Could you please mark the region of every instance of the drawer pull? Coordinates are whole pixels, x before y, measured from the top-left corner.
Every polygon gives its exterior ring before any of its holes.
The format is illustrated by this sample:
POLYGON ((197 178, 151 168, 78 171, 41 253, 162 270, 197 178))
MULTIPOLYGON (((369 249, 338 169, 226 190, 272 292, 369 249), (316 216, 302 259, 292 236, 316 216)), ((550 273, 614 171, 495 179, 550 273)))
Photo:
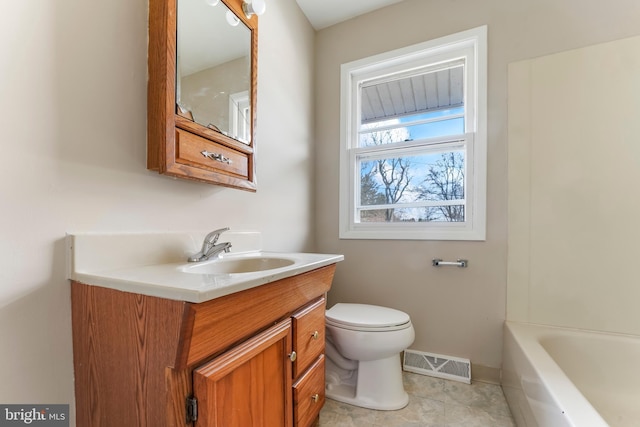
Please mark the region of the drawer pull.
POLYGON ((205 150, 200 153, 204 156, 204 157, 224 163, 231 164, 232 162, 231 158, 226 157, 222 154, 218 153, 212 153, 205 150))
POLYGON ((315 393, 317 394, 312 395, 311 398, 314 403, 317 403, 319 400, 319 394, 315 393))
POLYGON ((288 355, 289 359, 293 362, 295 361, 297 357, 297 353, 295 351, 291 351, 293 352, 288 355))
POLYGON ((317 340, 319 337, 319 333, 318 331, 314 331, 311 335, 312 339, 317 340))

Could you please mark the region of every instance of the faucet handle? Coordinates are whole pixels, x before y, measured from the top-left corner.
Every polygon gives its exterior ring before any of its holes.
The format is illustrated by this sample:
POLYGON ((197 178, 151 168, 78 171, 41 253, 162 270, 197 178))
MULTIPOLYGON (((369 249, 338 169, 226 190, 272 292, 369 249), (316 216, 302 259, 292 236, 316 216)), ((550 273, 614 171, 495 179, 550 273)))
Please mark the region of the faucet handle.
POLYGON ((218 229, 208 233, 204 240, 206 241, 204 242, 208 242, 213 245, 216 244, 217 241, 222 233, 229 230, 229 226, 224 228, 218 229))
MULTIPOLYGON (((207 234, 203 241, 202 248, 199 252, 193 255, 188 258, 188 262, 197 262, 208 259, 214 254, 217 254, 216 249, 216 243, 222 233, 229 230, 229 227, 219 229, 215 230, 207 234)), ((232 243, 227 242, 217 246, 223 246, 221 250, 224 250, 224 252, 228 253, 232 243)))

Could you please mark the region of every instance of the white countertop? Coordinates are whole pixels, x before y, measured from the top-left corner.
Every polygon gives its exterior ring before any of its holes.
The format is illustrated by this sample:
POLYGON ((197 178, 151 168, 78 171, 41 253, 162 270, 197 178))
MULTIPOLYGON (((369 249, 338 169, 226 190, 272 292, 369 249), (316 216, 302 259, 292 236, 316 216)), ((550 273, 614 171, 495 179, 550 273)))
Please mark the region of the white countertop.
POLYGON ((214 263, 218 260, 205 261, 201 263, 187 263, 185 255, 197 252, 204 233, 88 234, 71 234, 67 236, 68 256, 68 278, 82 283, 163 298, 199 303, 327 266, 343 260, 343 255, 332 254, 266 252, 252 249, 261 238, 250 233, 228 233, 221 235, 220 241, 239 241, 242 252, 223 255, 222 260, 257 257, 268 257, 285 258, 292 261, 291 265, 261 271, 227 274, 199 274, 182 271, 196 264, 214 263))

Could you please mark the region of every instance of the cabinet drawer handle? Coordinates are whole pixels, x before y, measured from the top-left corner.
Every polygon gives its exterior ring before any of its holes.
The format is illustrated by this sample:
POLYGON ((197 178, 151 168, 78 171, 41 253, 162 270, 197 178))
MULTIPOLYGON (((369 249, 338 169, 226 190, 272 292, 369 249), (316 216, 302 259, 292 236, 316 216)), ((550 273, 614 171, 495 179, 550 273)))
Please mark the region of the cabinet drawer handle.
POLYGON ((224 163, 231 164, 232 162, 231 158, 226 157, 222 154, 218 153, 212 153, 205 150, 200 153, 204 156, 204 157, 224 163))
POLYGON ((314 403, 317 403, 319 400, 319 394, 315 393, 317 394, 312 395, 311 398, 314 403))
POLYGON ((293 362, 295 361, 297 357, 297 353, 295 351, 291 351, 293 352, 288 355, 289 359, 293 362))
POLYGON ((319 337, 319 333, 318 331, 314 331, 311 335, 312 339, 317 340, 319 337))

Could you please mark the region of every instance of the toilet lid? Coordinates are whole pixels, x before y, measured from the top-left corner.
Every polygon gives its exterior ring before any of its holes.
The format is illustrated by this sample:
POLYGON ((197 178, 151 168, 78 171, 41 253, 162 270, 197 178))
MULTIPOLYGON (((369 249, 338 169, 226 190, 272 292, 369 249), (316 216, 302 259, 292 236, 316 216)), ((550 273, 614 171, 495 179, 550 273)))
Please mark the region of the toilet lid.
POLYGON ((401 311, 385 307, 362 304, 338 303, 330 309, 326 311, 326 318, 328 323, 350 327, 364 328, 375 328, 390 327, 402 325, 409 323, 410 319, 409 315, 401 311))

